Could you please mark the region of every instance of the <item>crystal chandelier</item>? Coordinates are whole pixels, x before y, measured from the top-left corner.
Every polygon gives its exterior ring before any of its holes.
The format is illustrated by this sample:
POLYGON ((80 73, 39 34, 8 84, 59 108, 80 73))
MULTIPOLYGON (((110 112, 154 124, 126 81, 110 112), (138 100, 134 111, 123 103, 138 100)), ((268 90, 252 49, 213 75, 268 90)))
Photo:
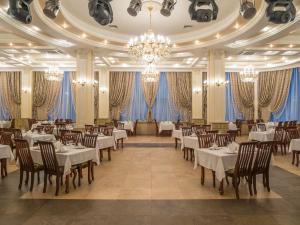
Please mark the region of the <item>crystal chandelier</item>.
POLYGON ((147 33, 144 34, 139 37, 136 37, 130 40, 128 44, 129 51, 130 55, 136 58, 137 59, 141 59, 147 62, 148 63, 152 63, 157 61, 161 58, 169 56, 171 48, 171 43, 170 39, 161 35, 155 35, 152 29, 152 12, 153 8, 154 7, 150 6, 148 8, 150 16, 150 27, 147 33))
POLYGON ((258 72, 256 71, 255 70, 253 66, 251 65, 244 67, 243 71, 240 72, 240 77, 242 82, 251 82, 254 83, 258 76, 258 72))
POLYGON ((59 70, 59 68, 55 66, 52 66, 48 68, 45 72, 45 74, 46 80, 51 81, 62 81, 63 77, 63 71, 59 70))
POLYGON ((142 80, 147 83, 150 83, 159 82, 159 71, 157 71, 154 64, 153 63, 149 63, 145 69, 142 73, 142 80))

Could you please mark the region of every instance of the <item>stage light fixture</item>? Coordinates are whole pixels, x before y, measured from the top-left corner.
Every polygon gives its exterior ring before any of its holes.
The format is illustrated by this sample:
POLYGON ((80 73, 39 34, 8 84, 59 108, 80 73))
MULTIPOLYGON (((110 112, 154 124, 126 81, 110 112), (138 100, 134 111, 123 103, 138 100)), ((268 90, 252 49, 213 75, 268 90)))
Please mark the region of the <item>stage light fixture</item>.
POLYGON ((43 10, 44 14, 48 17, 52 19, 55 19, 57 16, 59 12, 60 8, 60 0, 46 0, 44 9, 43 10))
POLYGON ((251 1, 252 0, 241 0, 240 14, 242 15, 244 19, 250 20, 251 19, 255 16, 257 11, 255 7, 255 0, 251 1))
POLYGON ((127 7, 127 11, 130 15, 135 17, 141 10, 142 6, 142 1, 140 0, 131 0, 128 9, 127 7))
POLYGON ((30 10, 30 5, 33 0, 9 0, 9 8, 7 13, 12 16, 16 19, 23 23, 27 24, 31 23, 32 19, 32 18, 30 10))
POLYGON ((189 13, 192 20, 196 20, 198 22, 209 22, 217 19, 218 11, 218 7, 215 1, 216 0, 188 0, 192 2, 189 8, 189 13))
POLYGON ((274 23, 277 24, 284 24, 290 22, 294 20, 296 15, 296 9, 293 3, 293 0, 266 0, 266 1, 268 4, 268 6, 266 10, 266 14, 268 18, 269 21, 274 23))
POLYGON ((168 17, 170 16, 172 11, 174 10, 174 6, 176 5, 177 1, 178 0, 164 0, 162 4, 162 7, 160 13, 164 16, 168 17))
POLYGON ((98 23, 104 26, 109 24, 112 23, 113 19, 113 12, 110 3, 113 0, 89 0, 88 7, 90 16, 94 18, 98 23))

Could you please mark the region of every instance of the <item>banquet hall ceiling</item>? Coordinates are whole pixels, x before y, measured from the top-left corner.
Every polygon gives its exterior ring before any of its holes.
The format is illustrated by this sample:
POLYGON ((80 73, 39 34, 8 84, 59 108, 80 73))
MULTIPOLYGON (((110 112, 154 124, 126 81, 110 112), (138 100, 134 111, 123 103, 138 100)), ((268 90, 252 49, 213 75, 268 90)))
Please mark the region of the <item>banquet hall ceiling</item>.
MULTIPOLYGON (((130 38, 143 33, 148 29, 149 17, 145 6, 136 17, 130 17, 126 10, 129 4, 130 0, 113 0, 111 4, 114 11, 114 20, 111 26, 101 26, 90 17, 88 11, 87 0, 62 0, 61 10, 56 19, 52 20, 45 16, 42 11, 45 0, 34 0, 31 8, 34 19, 30 25, 23 24, 7 16, 8 0, 0 0, 1 5, 0 14, 0 68, 10 68, 30 66, 36 68, 42 68, 52 64, 67 68, 75 68, 76 64, 75 53, 77 49, 93 49, 95 54, 95 68, 108 67, 113 69, 137 67, 144 67, 128 56, 127 43, 130 38)), ((172 69, 207 68, 207 54, 210 49, 224 49, 226 56, 226 69, 231 70, 239 69, 250 63, 259 69, 265 69, 291 65, 300 62, 300 0, 293 0, 297 10, 296 20, 287 24, 277 25, 268 22, 265 15, 266 3, 262 0, 256 0, 257 12, 256 16, 250 20, 243 19, 239 13, 239 0, 216 0, 219 7, 218 20, 207 23, 198 23, 191 20, 187 10, 191 2, 187 0, 179 0, 170 17, 163 17, 159 12, 159 6, 153 12, 153 32, 168 36, 174 44, 171 56, 161 61, 157 67, 172 69)), ((158 6, 161 0, 156 0, 158 6)))

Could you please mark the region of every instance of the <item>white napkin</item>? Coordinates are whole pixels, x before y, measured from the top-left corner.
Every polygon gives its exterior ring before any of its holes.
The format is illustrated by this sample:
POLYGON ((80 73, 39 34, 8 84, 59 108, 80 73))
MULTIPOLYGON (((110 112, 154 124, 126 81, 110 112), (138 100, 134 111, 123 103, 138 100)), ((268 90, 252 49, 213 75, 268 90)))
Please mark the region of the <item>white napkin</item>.
POLYGON ((228 145, 229 152, 237 152, 238 150, 239 145, 235 142, 233 142, 228 145))

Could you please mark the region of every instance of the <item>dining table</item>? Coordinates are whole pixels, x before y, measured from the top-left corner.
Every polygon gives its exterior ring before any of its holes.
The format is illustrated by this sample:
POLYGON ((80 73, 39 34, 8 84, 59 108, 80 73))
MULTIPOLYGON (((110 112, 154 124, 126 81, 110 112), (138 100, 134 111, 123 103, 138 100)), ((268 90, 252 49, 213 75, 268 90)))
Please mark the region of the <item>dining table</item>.
POLYGON ((173 130, 172 133, 172 138, 176 139, 175 140, 175 148, 177 148, 178 144, 178 139, 180 142, 182 146, 183 140, 182 130, 180 129, 177 130, 173 130))
POLYGON ((13 161, 15 158, 10 146, 8 145, 4 145, 0 144, 0 159, 10 159, 8 160, 13 161))
POLYGON ((181 139, 183 140, 181 146, 182 151, 185 148, 195 149, 199 148, 199 144, 198 137, 194 134, 190 135, 192 136, 185 136, 181 139))
POLYGON ((163 121, 159 123, 158 132, 161 133, 163 131, 171 131, 175 130, 175 124, 171 121, 163 121))
POLYGON ((133 134, 134 132, 134 122, 132 121, 122 121, 121 123, 125 124, 124 125, 124 130, 128 130, 132 132, 133 134))
POLYGON ((249 138, 247 139, 251 140, 260 141, 260 142, 267 141, 272 141, 274 139, 275 131, 274 129, 269 129, 271 130, 263 131, 251 131, 249 134, 249 138))
POLYGON ((31 147, 36 143, 39 141, 49 141, 53 142, 57 140, 53 134, 47 134, 43 132, 39 133, 37 131, 33 132, 29 131, 27 132, 22 134, 23 138, 28 141, 30 147, 31 147))
POLYGON ((10 128, 11 126, 11 121, 0 121, 0 128, 10 128))
POLYGON ((96 145, 96 149, 99 150, 101 149, 114 148, 112 149, 116 150, 116 144, 114 136, 108 136, 102 135, 98 135, 96 145))

